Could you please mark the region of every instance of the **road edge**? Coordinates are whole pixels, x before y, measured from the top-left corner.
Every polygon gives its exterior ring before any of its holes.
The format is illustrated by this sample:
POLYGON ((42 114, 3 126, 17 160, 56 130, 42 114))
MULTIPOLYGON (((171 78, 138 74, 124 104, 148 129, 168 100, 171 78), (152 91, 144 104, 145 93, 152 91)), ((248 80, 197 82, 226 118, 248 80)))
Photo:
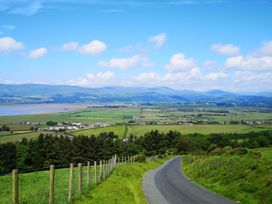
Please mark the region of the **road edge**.
POLYGON ((144 174, 142 181, 142 189, 144 193, 147 203, 152 204, 169 204, 161 194, 159 190, 157 188, 154 182, 154 177, 157 172, 166 165, 173 160, 181 156, 177 156, 164 162, 164 163, 155 169, 149 171, 144 174), (157 196, 150 196, 150 194, 154 194, 157 196))

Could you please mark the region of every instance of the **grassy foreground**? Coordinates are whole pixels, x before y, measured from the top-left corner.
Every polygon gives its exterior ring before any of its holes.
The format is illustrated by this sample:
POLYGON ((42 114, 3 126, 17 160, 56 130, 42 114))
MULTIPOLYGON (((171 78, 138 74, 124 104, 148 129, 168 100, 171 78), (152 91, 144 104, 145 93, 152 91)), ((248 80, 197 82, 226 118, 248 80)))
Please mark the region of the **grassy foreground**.
POLYGON ((84 199, 74 202, 77 204, 86 204, 90 203, 103 204, 107 203, 114 204, 142 204, 147 203, 142 189, 142 179, 145 173, 148 171, 156 168, 163 164, 167 160, 171 157, 167 157, 162 159, 158 159, 145 163, 133 163, 125 165, 120 165, 106 181, 102 183, 92 191, 84 199))
MULTIPOLYGON (((19 174, 19 191, 20 203, 35 204, 47 204, 49 196, 49 171, 40 171, 38 172, 19 174)), ((65 168, 63 169, 57 169, 55 173, 55 203, 58 204, 67 203, 68 194, 69 188, 69 168, 65 168)), ((7 176, 0 176, 0 204, 6 204, 11 203, 12 199, 12 181, 11 174, 7 176)), ((78 190, 78 171, 75 166, 74 171, 73 183, 74 189, 73 194, 73 198, 79 198, 78 190)), ((85 194, 87 190, 86 183, 86 168, 87 167, 83 166, 83 191, 85 194)), ((91 168, 91 187, 95 186, 93 178, 93 168, 91 168)))
POLYGON ((272 166, 272 149, 265 148, 264 150, 260 149, 256 150, 265 153, 261 156, 251 153, 239 155, 225 153, 222 155, 196 156, 188 155, 183 158, 183 169, 186 175, 191 179, 213 191, 234 200, 239 201, 243 204, 268 204, 272 203, 272 176, 271 172, 272 166))
MULTIPOLYGON (((83 165, 83 197, 79 200, 80 196, 77 191, 78 187, 78 171, 76 167, 74 168, 73 187, 74 185, 73 198, 75 199, 75 203, 94 203, 98 204, 111 203, 111 204, 118 203, 125 203, 123 204, 136 203, 141 204, 146 203, 144 194, 142 190, 142 178, 146 172, 159 166, 171 157, 164 158, 144 163, 136 163, 122 164, 114 170, 111 176, 97 186, 95 186, 93 168, 90 169, 91 181, 91 190, 88 192, 86 185, 86 167, 83 165)), ((49 193, 49 171, 41 171, 39 172, 19 174, 19 191, 20 203, 35 204, 44 204, 48 203, 49 193)), ((55 173, 55 203, 58 204, 67 203, 69 184, 69 168, 62 169, 57 169, 55 173)), ((11 203, 12 193, 12 179, 10 174, 6 176, 0 176, 0 204, 11 203)))

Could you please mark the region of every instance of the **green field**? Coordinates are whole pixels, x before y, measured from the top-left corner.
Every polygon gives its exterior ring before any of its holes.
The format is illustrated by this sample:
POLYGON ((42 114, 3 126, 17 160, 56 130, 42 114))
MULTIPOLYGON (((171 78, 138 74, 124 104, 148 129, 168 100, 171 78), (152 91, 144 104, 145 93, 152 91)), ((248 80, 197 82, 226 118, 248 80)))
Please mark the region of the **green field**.
POLYGON ((268 161, 272 162, 272 147, 267 147, 269 148, 258 148, 254 150, 261 152, 262 156, 262 158, 268 161))
POLYGON ((1 133, 0 131, 0 143, 13 142, 19 141, 25 138, 29 139, 36 138, 42 133, 47 134, 45 133, 54 134, 53 132, 42 132, 26 131, 14 131, 13 133, 9 132, 1 133))
POLYGON ((120 137, 124 138, 126 135, 127 130, 127 126, 122 126, 116 125, 118 126, 113 126, 101 128, 97 128, 84 130, 75 131, 71 132, 72 134, 76 136, 83 135, 96 135, 96 136, 103 132, 111 132, 111 131, 118 135, 120 137))
MULTIPOLYGON (((149 170, 156 168, 169 158, 162 158, 164 159, 159 159, 145 163, 122 164, 113 171, 112 175, 96 187, 93 177, 93 168, 91 168, 91 190, 88 192, 86 185, 86 167, 83 167, 83 196, 80 200, 76 200, 76 203, 122 203, 126 204, 131 203, 136 203, 141 204, 146 203, 143 191, 142 190, 141 183, 143 175, 149 170)), ((41 171, 39 172, 19 174, 19 187, 20 203, 35 204, 44 204, 48 203, 49 187, 49 171, 41 171)), ((58 204, 67 203, 69 184, 69 168, 57 169, 55 175, 55 203, 58 204)), ((2 204, 11 203, 12 193, 12 179, 10 175, 6 176, 0 176, 0 203, 2 204)), ((74 168, 73 184, 74 188, 73 199, 79 199, 80 197, 77 191, 78 187, 78 173, 77 168, 74 168)))
MULTIPOLYGON (((39 203, 40 204, 44 204, 48 203, 49 191, 49 171, 42 171, 38 172, 19 174, 19 187, 20 203, 35 204, 39 203)), ((58 204, 67 203, 69 184, 69 168, 63 169, 57 169, 55 175, 55 203, 58 204)), ((10 175, 8 176, 0 176, 0 203, 3 204, 11 203, 12 193, 12 180, 10 175)), ((79 198, 79 195, 77 191, 78 187, 78 172, 76 167, 74 170, 74 178, 73 183, 74 189, 73 198, 79 198)), ((84 175, 83 184, 83 191, 85 194, 87 190, 86 185, 86 167, 83 167, 83 177, 84 175)), ((92 189, 95 186, 93 178, 93 168, 91 168, 91 185, 92 189)))
POLYGON ((57 113, 45 114, 25 115, 17 116, 0 116, 0 124, 12 124, 22 122, 46 122, 50 120, 60 122, 84 122, 82 123, 104 122, 121 123, 127 121, 134 116, 138 115, 139 108, 134 107, 123 107, 119 108, 92 108, 81 110, 74 111, 70 112, 57 113))
POLYGON ((147 132, 151 131, 152 130, 158 130, 161 132, 167 133, 168 131, 173 130, 179 131, 183 134, 198 133, 204 134, 217 133, 244 133, 252 131, 260 131, 266 129, 264 128, 259 128, 254 126, 242 125, 186 125, 132 125, 130 126, 115 126, 103 128, 98 128, 85 130, 75 131, 71 133, 76 136, 81 135, 98 135, 99 133, 112 131, 119 136, 123 137, 125 136, 129 136, 130 134, 138 136, 142 136, 147 132))
POLYGON ((183 169, 187 176, 194 181, 219 194, 226 196, 233 200, 238 201, 243 204, 268 204, 272 203, 272 180, 271 173, 272 165, 271 161, 272 155, 272 148, 255 149, 263 154, 261 158, 250 153, 241 155, 235 155, 227 154, 208 156, 191 156, 193 155, 184 156, 183 169))

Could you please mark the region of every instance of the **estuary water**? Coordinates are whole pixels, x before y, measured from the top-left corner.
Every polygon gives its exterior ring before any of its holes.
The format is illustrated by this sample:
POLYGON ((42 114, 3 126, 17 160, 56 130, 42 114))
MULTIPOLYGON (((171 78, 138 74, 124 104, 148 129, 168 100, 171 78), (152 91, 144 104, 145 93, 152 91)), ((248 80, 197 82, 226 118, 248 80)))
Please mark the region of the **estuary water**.
POLYGON ((39 114, 48 113, 61 112, 72 111, 74 110, 86 108, 86 105, 64 104, 19 104, 17 105, 13 104, 11 105, 0 105, 0 116, 5 116, 20 115, 39 114))

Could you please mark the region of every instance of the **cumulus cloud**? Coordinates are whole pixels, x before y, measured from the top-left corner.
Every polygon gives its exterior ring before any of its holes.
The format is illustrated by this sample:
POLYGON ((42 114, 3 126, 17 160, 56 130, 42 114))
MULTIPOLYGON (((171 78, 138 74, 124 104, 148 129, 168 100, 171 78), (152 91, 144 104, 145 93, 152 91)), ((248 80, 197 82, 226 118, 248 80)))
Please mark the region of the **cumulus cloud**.
POLYGON ((210 69, 214 68, 214 67, 216 64, 216 62, 212 60, 206 60, 203 64, 205 68, 210 69))
POLYGON ((40 58, 46 55, 48 52, 47 48, 40 48, 32 50, 28 53, 27 57, 31 59, 35 59, 40 58))
MULTIPOLYGON (((244 82, 257 81, 261 81, 263 82, 259 84, 262 84, 264 82, 271 82, 272 80, 272 72, 262 73, 258 73, 260 74, 250 71, 236 71, 235 74, 234 78, 234 82, 239 83, 244 82)), ((256 85, 258 85, 257 83, 256 85)))
POLYGON ((65 43, 61 46, 61 50, 66 51, 76 51, 77 50, 79 45, 78 42, 72 41, 74 42, 69 42, 65 43))
POLYGON ((147 84, 151 83, 152 84, 156 83, 161 80, 161 77, 159 73, 153 72, 145 72, 143 73, 142 73, 135 78, 138 82, 144 83, 147 84))
POLYGON ((272 41, 268 41, 264 42, 262 47, 258 50, 258 54, 264 56, 272 56, 272 41))
POLYGON ((239 55, 241 56, 232 57, 228 58, 225 62, 225 66, 229 68, 234 68, 244 70, 253 70, 257 71, 272 70, 272 56, 263 56, 259 57, 249 56, 245 56, 239 55))
POLYGON ((124 69, 134 67, 138 67, 136 66, 143 67, 147 67, 152 66, 155 64, 146 57, 143 57, 139 55, 135 55, 129 58, 112 58, 111 60, 107 61, 100 61, 98 64, 99 66, 113 68, 117 68, 124 69))
POLYGON ((79 52, 83 54, 90 55, 97 55, 102 53, 107 50, 107 46, 104 42, 97 40, 93 40, 79 48, 79 52))
POLYGON ((207 74, 203 76, 203 79, 209 81, 216 81, 223 78, 227 78, 228 76, 229 75, 225 72, 221 71, 217 72, 212 72, 207 74))
POLYGON ((176 53, 178 54, 174 54, 171 58, 169 64, 165 65, 166 68, 168 72, 175 72, 186 71, 186 70, 194 68, 196 65, 196 63, 194 59, 192 58, 186 58, 184 54, 182 53, 176 53))
POLYGON ((19 42, 14 39, 10 37, 2 37, 4 38, 0 38, 0 53, 3 52, 9 52, 15 50, 20 50, 24 48, 24 46, 22 42, 19 42))
POLYGON ((149 38, 149 42, 152 43, 154 43, 157 49, 158 49, 163 46, 166 40, 166 33, 162 33, 157 35, 156 35, 149 38))
POLYGON ((77 79, 70 80, 68 83, 69 85, 84 86, 99 86, 110 85, 114 82, 115 78, 116 78, 114 73, 112 72, 97 72, 99 73, 95 74, 90 73, 85 75, 85 76, 77 78, 77 79))
POLYGON ((217 54, 228 56, 234 56, 238 54, 240 50, 241 49, 237 46, 232 44, 213 44, 210 49, 211 49, 211 51, 217 54))

